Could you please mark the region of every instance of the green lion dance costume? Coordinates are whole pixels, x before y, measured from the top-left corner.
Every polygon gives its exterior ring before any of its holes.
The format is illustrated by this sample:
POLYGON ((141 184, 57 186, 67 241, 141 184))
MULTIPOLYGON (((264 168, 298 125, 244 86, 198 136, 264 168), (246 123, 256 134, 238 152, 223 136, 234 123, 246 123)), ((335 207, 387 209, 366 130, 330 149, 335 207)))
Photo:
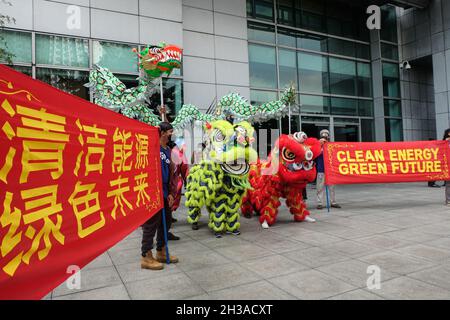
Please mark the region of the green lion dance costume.
POLYGON ((188 208, 188 222, 193 224, 193 229, 197 230, 202 206, 206 206, 209 216, 209 226, 219 239, 223 232, 232 233, 236 235, 240 234, 239 210, 243 196, 250 185, 248 181, 249 163, 257 160, 257 153, 251 146, 253 139, 254 129, 249 123, 245 121, 234 124, 224 120, 218 120, 211 123, 206 123, 207 139, 206 153, 209 158, 195 165, 191 170, 187 179, 186 196, 185 204, 188 208))

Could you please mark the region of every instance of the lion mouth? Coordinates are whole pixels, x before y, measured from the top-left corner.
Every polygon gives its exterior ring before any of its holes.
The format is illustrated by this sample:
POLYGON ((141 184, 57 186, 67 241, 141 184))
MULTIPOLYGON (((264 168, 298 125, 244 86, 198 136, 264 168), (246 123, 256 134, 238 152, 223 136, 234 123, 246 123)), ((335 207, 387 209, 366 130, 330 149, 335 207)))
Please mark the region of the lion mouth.
POLYGON ((239 164, 221 164, 221 169, 222 167, 223 171, 229 174, 236 175, 244 175, 248 173, 250 168, 250 165, 246 163, 243 163, 239 164))

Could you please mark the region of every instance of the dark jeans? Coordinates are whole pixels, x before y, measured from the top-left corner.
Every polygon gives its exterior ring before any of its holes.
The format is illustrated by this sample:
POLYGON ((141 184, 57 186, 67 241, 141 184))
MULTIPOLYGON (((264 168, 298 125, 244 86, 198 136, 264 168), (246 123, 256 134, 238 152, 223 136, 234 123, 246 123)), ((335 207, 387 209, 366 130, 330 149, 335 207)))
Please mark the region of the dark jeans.
MULTIPOLYGON (((156 250, 160 251, 165 244, 164 237, 164 229, 162 219, 162 210, 158 212, 152 217, 148 220, 142 225, 143 232, 141 252, 144 258, 147 252, 153 249, 153 240, 156 232, 156 240, 157 246, 156 250)), ((168 232, 172 224, 172 213, 168 204, 167 199, 164 199, 165 213, 167 230, 168 232)))

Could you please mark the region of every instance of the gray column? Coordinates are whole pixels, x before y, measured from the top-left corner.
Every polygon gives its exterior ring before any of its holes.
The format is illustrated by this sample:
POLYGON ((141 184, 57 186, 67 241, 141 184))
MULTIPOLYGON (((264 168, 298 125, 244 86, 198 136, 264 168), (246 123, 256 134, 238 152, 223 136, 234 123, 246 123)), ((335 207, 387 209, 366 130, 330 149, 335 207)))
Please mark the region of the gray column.
POLYGON ((374 101, 374 115, 375 133, 375 137, 376 141, 386 141, 385 129, 384 108, 383 89, 382 66, 381 55, 380 34, 378 30, 371 30, 370 33, 371 51, 372 81, 374 101))

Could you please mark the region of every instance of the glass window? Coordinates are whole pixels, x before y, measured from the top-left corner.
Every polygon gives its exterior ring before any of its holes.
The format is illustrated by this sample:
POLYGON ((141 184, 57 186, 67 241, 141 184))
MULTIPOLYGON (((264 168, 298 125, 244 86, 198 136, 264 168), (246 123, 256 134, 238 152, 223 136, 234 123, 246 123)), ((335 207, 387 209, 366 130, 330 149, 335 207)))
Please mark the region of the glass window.
POLYGON ((279 49, 279 74, 280 88, 285 88, 289 86, 293 83, 297 89, 298 83, 297 78, 298 74, 297 69, 297 65, 296 52, 291 50, 279 49))
POLYGON ((353 42, 338 39, 334 38, 329 38, 328 41, 328 47, 329 53, 347 56, 354 57, 356 52, 355 49, 355 43, 353 42))
POLYGON ((248 39, 251 40, 264 42, 271 43, 275 43, 275 31, 273 26, 261 24, 250 22, 248 22, 248 39))
POLYGON ((90 101, 89 89, 84 86, 88 81, 89 73, 84 71, 70 70, 54 69, 40 68, 36 68, 36 78, 51 85, 56 88, 66 92, 77 96, 90 101))
POLYGON ((373 101, 371 100, 359 100, 359 115, 361 116, 365 116, 372 117, 373 115, 373 101))
POLYGON ((277 21, 280 24, 292 26, 295 26, 294 15, 294 1, 292 0, 278 0, 277 2, 278 6, 278 10, 277 21))
POLYGON ((372 86, 371 69, 371 65, 367 63, 359 63, 358 61, 357 66, 357 71, 358 79, 357 77, 358 96, 369 97, 373 96, 372 95, 372 86))
MULTIPOLYGON (((359 140, 359 124, 354 124, 350 125, 336 122, 337 119, 335 119, 334 130, 334 137, 336 142, 358 142, 359 140)), ((344 120, 348 120, 346 119, 341 119, 344 120)))
POLYGON ((16 66, 8 66, 15 70, 22 73, 27 75, 31 77, 32 75, 32 69, 33 68, 24 66, 20 66, 14 65, 16 66))
POLYGON ((336 98, 332 97, 331 100, 331 108, 332 114, 337 115, 342 115, 357 116, 358 114, 358 100, 354 99, 340 98, 336 98))
MULTIPOLYGON (((138 86, 139 81, 138 80, 138 76, 134 75, 125 75, 115 74, 116 77, 128 88, 132 88, 138 86)), ((159 89, 159 86, 158 87, 159 89)))
POLYGON ((388 5, 381 7, 381 25, 382 27, 380 31, 380 36, 382 40, 393 42, 397 43, 397 23, 396 8, 393 6, 388 5))
POLYGON ((258 88, 277 88, 277 80, 276 63, 275 48, 265 46, 250 44, 249 47, 249 54, 250 76, 250 86, 258 88))
POLYGON ((51 35, 44 35, 36 34, 36 64, 54 65, 89 68, 89 55, 88 40, 86 39, 62 37, 51 35))
POLYGON ((399 72, 399 68, 397 64, 389 63, 384 62, 382 67, 383 81, 383 86, 384 96, 390 97, 394 97, 399 98, 400 96, 400 89, 399 72))
POLYGON ((403 141, 403 137, 402 120, 400 119, 385 119, 386 139, 387 142, 402 141, 403 141))
POLYGON ((93 41, 93 57, 94 63, 107 68, 113 72, 138 72, 138 59, 136 54, 132 50, 135 46, 134 47, 130 45, 115 43, 100 41, 93 41))
POLYGON ((300 15, 301 13, 300 19, 297 19, 297 21, 301 24, 296 26, 315 31, 326 32, 325 21, 325 1, 321 0, 301 0, 301 8, 300 15))
POLYGON ((385 116, 388 117, 397 117, 401 118, 402 116, 401 100, 391 100, 385 99, 384 102, 384 106, 385 116))
POLYGON ((330 62, 330 92, 333 94, 348 95, 357 96, 356 83, 356 63, 353 61, 341 59, 333 58, 330 57, 329 64, 330 62))
POLYGON ((252 17, 253 15, 253 2, 252 0, 248 0, 246 1, 247 15, 248 17, 252 17))
POLYGON ((371 142, 375 141, 374 126, 374 121, 371 119, 361 119, 361 134, 362 142, 371 142))
MULTIPOLYGON (((4 52, 1 50, 4 50, 11 55, 10 57, 13 63, 32 63, 32 46, 31 33, 20 32, 14 31, 4 30, 0 30, 0 52, 4 52)), ((1 59, 0 61, 7 62, 9 61, 6 59, 1 59)))
POLYGON ((325 37, 308 34, 298 34, 297 37, 297 48, 305 49, 314 51, 323 52, 327 52, 327 41, 325 37))
POLYGON ((250 96, 251 104, 254 105, 261 105, 270 101, 274 101, 277 100, 277 92, 271 91, 251 90, 250 91, 250 96))
POLYGON ((298 52, 298 67, 300 87, 300 92, 311 92, 328 93, 329 88, 328 83, 328 61, 326 57, 320 55, 303 53, 298 52))
POLYGON ((255 3, 254 9, 255 13, 254 16, 255 18, 267 20, 272 21, 274 20, 274 15, 273 0, 254 0, 254 5, 255 3))
POLYGON ((371 56, 370 51, 370 46, 365 44, 356 43, 356 57, 360 59, 365 59, 370 60, 371 56))
POLYGON ((308 95, 300 95, 299 101, 301 113, 318 114, 329 114, 330 110, 330 98, 328 97, 308 95))
POLYGON ((381 52, 382 58, 394 60, 399 60, 399 55, 398 48, 396 45, 392 45, 384 43, 381 43, 381 52))
POLYGON ((353 21, 353 15, 351 7, 346 3, 333 1, 334 2, 328 2, 327 7, 327 27, 328 33, 335 35, 348 37, 355 38, 354 32, 356 24, 353 21))
POLYGON ((295 48, 296 46, 296 37, 297 33, 298 32, 287 29, 280 28, 279 27, 277 36, 279 45, 287 46, 295 48))

